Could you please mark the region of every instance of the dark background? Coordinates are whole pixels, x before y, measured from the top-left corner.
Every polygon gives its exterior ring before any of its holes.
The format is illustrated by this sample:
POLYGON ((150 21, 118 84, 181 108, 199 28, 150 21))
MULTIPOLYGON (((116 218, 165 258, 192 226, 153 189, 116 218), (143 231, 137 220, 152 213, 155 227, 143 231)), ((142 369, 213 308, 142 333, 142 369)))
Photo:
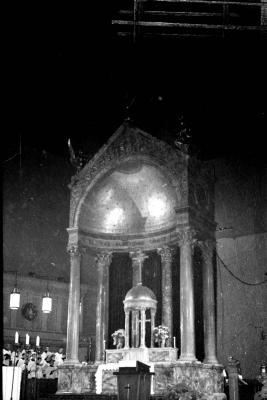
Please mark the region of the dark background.
POLYGON ((67 139, 70 138, 75 151, 81 149, 93 154, 107 139, 129 114, 136 124, 156 136, 172 141, 176 134, 178 117, 183 114, 190 128, 193 142, 201 149, 201 156, 206 159, 223 156, 265 157, 264 137, 266 133, 266 96, 267 66, 265 58, 266 40, 250 40, 249 36, 236 40, 210 39, 190 39, 170 41, 158 38, 145 42, 140 40, 134 47, 132 41, 119 40, 111 29, 111 21, 116 2, 96 3, 83 7, 71 4, 15 6, 4 15, 6 26, 5 34, 7 74, 4 81, 7 85, 6 114, 8 122, 5 134, 6 142, 4 159, 9 158, 18 151, 20 137, 23 146, 35 147, 64 156, 68 155, 67 139), (132 107, 127 113, 127 106, 132 103, 132 107))

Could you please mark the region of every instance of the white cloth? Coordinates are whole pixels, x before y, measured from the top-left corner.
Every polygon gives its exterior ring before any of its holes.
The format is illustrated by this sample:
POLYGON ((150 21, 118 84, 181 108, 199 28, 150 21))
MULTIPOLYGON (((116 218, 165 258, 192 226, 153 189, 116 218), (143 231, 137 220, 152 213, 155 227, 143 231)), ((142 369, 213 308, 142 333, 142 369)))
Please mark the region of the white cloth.
POLYGON ((26 366, 25 364, 25 360, 23 359, 19 359, 17 365, 15 366, 22 368, 20 369, 24 370, 26 366))
POLYGON ((46 377, 46 370, 50 365, 51 364, 47 363, 44 359, 42 363, 42 368, 43 376, 46 377))
POLYGON ((41 354, 41 358, 44 359, 48 356, 51 356, 52 354, 50 351, 46 352, 45 351, 41 354))
POLYGON ((22 369, 18 367, 2 367, 2 396, 3 400, 10 400, 12 394, 12 399, 14 400, 18 400, 20 399, 20 395, 21 377, 22 369), (13 389, 12 386, 12 379, 13 381, 13 389))
POLYGON ((102 392, 102 383, 103 371, 106 370, 118 371, 119 370, 118 365, 118 363, 107 363, 105 364, 101 364, 99 365, 95 375, 96 387, 96 394, 101 394, 102 392))
POLYGON ((42 367, 41 365, 37 365, 36 370, 36 378, 39 379, 43 378, 43 372, 42 367))
POLYGON ((63 354, 61 353, 56 352, 55 355, 55 366, 57 366, 63 364, 63 362, 64 362, 62 358, 63 354))
POLYGON ((31 360, 30 360, 27 366, 28 374, 28 379, 35 378, 36 374, 36 362, 31 360))

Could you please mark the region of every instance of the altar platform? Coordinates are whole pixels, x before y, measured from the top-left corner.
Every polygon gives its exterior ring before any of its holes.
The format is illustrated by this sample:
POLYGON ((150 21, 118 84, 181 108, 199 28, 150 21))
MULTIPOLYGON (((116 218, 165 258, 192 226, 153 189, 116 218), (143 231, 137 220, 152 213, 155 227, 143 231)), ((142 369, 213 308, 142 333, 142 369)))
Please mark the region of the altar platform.
MULTIPOLYGON (((157 399, 164 398, 163 396, 168 386, 182 383, 197 391, 210 395, 210 399, 216 399, 217 394, 224 393, 224 382, 222 373, 223 367, 220 365, 211 365, 198 362, 184 363, 177 361, 170 362, 149 362, 151 372, 155 374, 152 381, 151 396, 157 399)), ((62 398, 67 399, 67 396, 71 396, 79 394, 83 396, 97 394, 97 395, 117 396, 117 379, 113 372, 118 372, 120 363, 104 363, 97 365, 74 365, 70 366, 62 364, 59 369, 58 389, 56 399, 58 400, 62 398)))
MULTIPOLYGON (((50 395, 46 398, 39 399, 42 400, 116 400, 118 399, 117 395, 113 395, 91 394, 67 394, 63 395, 50 395)), ((163 396, 150 395, 150 400, 165 400, 163 396)))

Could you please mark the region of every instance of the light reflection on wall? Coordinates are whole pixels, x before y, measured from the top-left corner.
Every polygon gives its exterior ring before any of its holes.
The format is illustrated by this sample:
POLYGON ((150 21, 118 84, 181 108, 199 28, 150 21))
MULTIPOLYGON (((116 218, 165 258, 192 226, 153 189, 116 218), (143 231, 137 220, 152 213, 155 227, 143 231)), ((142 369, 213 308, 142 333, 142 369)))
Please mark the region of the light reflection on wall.
POLYGON ((119 207, 116 207, 112 210, 106 215, 104 224, 108 230, 114 228, 114 226, 123 224, 123 219, 124 221, 125 217, 123 209, 119 207))
POLYGON ((152 195, 148 200, 148 205, 147 205, 150 216, 157 218, 160 218, 164 216, 168 211, 168 209, 167 200, 165 196, 161 194, 155 194, 157 195, 152 195))
POLYGON ((89 193, 82 206, 79 223, 80 228, 85 232, 121 234, 141 234, 153 232, 174 226, 176 219, 175 207, 178 205, 178 199, 175 190, 167 176, 158 167, 137 161, 136 163, 132 162, 126 162, 122 164, 116 169, 112 171, 96 183, 89 193))

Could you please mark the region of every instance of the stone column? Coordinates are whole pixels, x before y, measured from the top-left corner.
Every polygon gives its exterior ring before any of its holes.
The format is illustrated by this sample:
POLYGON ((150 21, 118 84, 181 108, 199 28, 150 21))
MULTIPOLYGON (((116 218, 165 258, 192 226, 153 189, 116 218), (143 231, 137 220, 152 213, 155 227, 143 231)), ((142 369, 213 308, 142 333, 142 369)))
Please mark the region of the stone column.
POLYGON ((229 386, 229 400, 239 400, 239 395, 238 370, 239 362, 231 357, 231 355, 228 359, 227 370, 228 374, 229 386))
POLYGON ((195 337, 194 314, 194 299, 193 282, 192 249, 194 242, 194 232, 190 228, 181 233, 179 246, 180 244, 180 318, 181 340, 181 352, 179 360, 183 362, 187 362, 196 361, 195 350, 195 337))
POLYGON ((97 292, 96 315, 96 353, 95 357, 96 359, 96 363, 101 363, 104 359, 104 340, 106 340, 108 327, 107 323, 108 303, 108 283, 109 273, 108 268, 111 262, 111 253, 101 253, 96 256, 97 274, 98 278, 97 285, 97 292))
POLYGON ((132 260, 133 274, 133 286, 135 286, 139 283, 142 283, 142 267, 145 259, 148 258, 141 250, 137 250, 136 252, 130 252, 130 256, 132 260))
POLYGON ((79 306, 79 331, 82 335, 83 327, 83 299, 81 296, 79 306))
POLYGON ((145 330, 146 318, 145 309, 141 309, 141 333, 140 348, 142 348, 146 347, 145 344, 145 330))
POLYGON ((151 316, 151 348, 154 347, 153 333, 155 326, 155 312, 154 310, 150 310, 151 316))
POLYGON ((80 292, 80 265, 81 255, 78 246, 72 245, 68 249, 70 256, 70 281, 69 290, 68 309, 67 332, 66 355, 66 359, 65 364, 78 364, 79 362, 78 358, 79 340, 79 314, 80 292))
POLYGON ((129 319, 130 313, 129 311, 125 311, 125 345, 125 349, 128 349, 129 347, 129 319))
POLYGON ((139 311, 137 310, 133 310, 132 313, 132 340, 131 347, 135 348, 138 347, 139 347, 139 311))
POLYGON ((199 243, 202 250, 203 270, 203 308, 204 330, 204 342, 205 356, 204 363, 211 364, 219 364, 216 356, 216 340, 215 317, 215 309, 214 286, 213 259, 213 252, 216 241, 208 240, 207 241, 199 243))
POLYGON ((158 253, 159 253, 161 257, 162 275, 162 325, 169 327, 169 338, 172 339, 173 333, 173 317, 172 294, 172 255, 171 250, 168 246, 158 249, 158 253))

